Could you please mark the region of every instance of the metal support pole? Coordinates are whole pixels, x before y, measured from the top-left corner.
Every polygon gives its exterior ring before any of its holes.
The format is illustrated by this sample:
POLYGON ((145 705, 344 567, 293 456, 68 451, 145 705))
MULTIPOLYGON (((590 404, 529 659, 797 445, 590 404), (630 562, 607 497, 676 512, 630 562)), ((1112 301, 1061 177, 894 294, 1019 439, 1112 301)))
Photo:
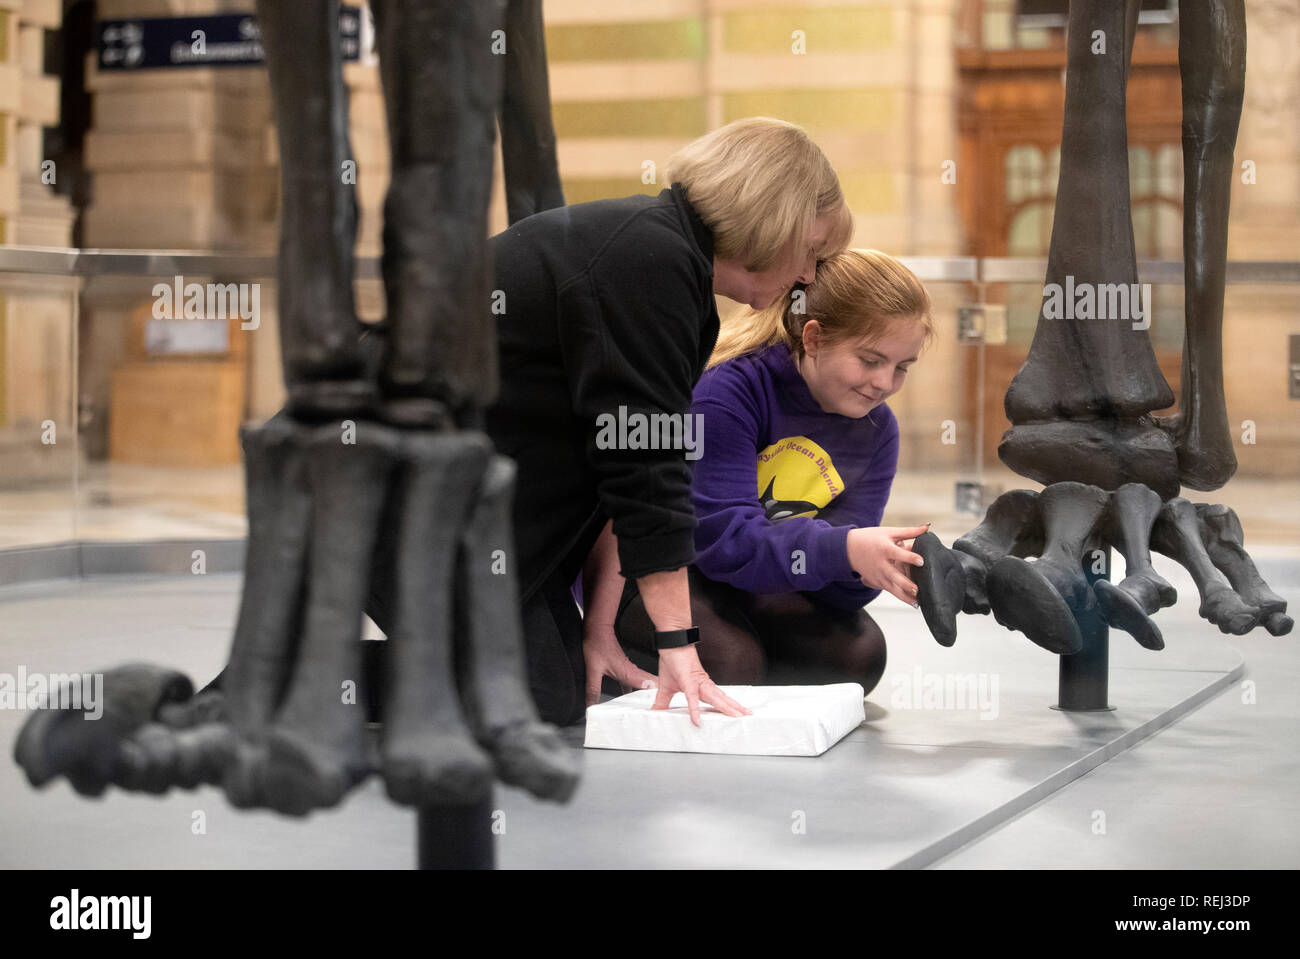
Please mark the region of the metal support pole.
POLYGON ((423 807, 417 812, 417 868, 423 870, 446 869, 470 869, 489 870, 495 868, 494 837, 491 830, 493 805, 492 792, 486 798, 475 804, 423 807))
MULTIPOLYGON (((1094 606, 1092 610, 1075 614, 1083 640, 1083 646, 1078 654, 1060 657, 1058 692, 1058 704, 1052 708, 1068 711, 1106 711, 1114 709, 1108 702, 1108 626, 1101 616, 1099 607, 1094 606)), ((1087 562, 1084 571, 1090 589, 1097 580, 1109 579, 1110 550, 1107 550, 1107 569, 1100 574, 1093 574, 1087 562)))

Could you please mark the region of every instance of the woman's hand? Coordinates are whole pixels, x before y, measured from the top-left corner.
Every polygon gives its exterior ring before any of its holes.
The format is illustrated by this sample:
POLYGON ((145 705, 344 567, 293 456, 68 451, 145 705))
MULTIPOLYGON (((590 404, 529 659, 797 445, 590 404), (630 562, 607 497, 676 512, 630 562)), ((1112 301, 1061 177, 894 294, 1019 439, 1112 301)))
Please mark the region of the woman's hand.
POLYGON ((583 653, 586 666, 586 706, 598 704, 601 692, 602 678, 608 676, 621 683, 625 691, 630 690, 653 688, 657 686, 656 677, 636 667, 627 657, 612 631, 588 631, 583 643, 583 653))
POLYGON ((627 657, 617 639, 615 629, 618 607, 624 584, 623 578, 618 571, 617 540, 612 531, 612 522, 607 522, 586 561, 583 568, 584 608, 584 631, 583 652, 586 669, 586 706, 592 706, 599 702, 602 680, 606 675, 621 683, 625 690, 652 688, 657 684, 654 676, 636 667, 627 657))
POLYGON ((674 693, 685 692, 691 722, 698 727, 700 723, 700 702, 704 702, 728 716, 752 715, 752 711, 731 699, 710 679, 700 663, 697 653, 693 645, 677 648, 660 650, 658 693, 652 709, 667 709, 674 693))
POLYGON ((901 544, 904 540, 912 540, 929 529, 930 523, 920 527, 885 527, 855 528, 848 532, 847 549, 850 566, 867 586, 886 591, 913 607, 917 606, 918 589, 907 574, 906 566, 924 566, 923 558, 901 544))
MULTIPOLYGON (((701 664, 694 646, 659 650, 658 692, 652 709, 667 709, 674 694, 681 692, 685 694, 692 724, 699 726, 700 702, 706 703, 728 716, 750 715, 751 711, 732 700, 708 677, 701 664)), ((637 581, 646 612, 658 632, 689 628, 691 624, 691 607, 687 569, 683 567, 676 570, 648 574, 637 581)))

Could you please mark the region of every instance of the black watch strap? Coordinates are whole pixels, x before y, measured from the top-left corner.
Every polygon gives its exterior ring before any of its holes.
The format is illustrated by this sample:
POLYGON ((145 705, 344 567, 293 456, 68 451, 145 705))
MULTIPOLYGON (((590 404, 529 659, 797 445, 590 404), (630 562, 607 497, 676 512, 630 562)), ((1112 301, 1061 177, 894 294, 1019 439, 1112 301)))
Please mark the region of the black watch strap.
POLYGON ((699 627, 689 627, 691 628, 666 631, 656 631, 654 635, 657 650, 679 648, 699 643, 699 627))

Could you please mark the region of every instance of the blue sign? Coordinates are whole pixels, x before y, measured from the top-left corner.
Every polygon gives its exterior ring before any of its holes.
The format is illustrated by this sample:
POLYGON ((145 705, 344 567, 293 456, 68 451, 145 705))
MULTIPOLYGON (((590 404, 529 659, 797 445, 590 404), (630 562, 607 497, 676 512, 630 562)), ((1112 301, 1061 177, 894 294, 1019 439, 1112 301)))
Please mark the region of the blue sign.
MULTIPOLYGON (((222 14, 208 16, 112 20, 98 22, 98 65, 100 70, 115 71, 193 67, 245 66, 264 64, 265 58, 256 17, 250 14, 222 14)), ((373 42, 373 24, 359 7, 341 6, 339 16, 342 59, 346 62, 354 62, 370 56, 373 42)))

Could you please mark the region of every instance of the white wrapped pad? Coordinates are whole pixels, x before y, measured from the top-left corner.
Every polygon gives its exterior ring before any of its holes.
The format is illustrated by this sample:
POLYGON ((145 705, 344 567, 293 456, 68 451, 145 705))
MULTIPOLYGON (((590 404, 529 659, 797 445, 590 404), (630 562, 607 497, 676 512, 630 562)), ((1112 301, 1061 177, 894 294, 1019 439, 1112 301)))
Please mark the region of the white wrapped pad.
POLYGON ((701 703, 700 728, 691 723, 684 694, 676 693, 668 710, 651 710, 657 691, 640 690, 587 709, 585 746, 589 748, 751 755, 816 756, 826 751, 865 720, 863 687, 855 682, 820 686, 729 686, 721 688, 730 698, 752 710, 751 716, 729 717, 701 703))

